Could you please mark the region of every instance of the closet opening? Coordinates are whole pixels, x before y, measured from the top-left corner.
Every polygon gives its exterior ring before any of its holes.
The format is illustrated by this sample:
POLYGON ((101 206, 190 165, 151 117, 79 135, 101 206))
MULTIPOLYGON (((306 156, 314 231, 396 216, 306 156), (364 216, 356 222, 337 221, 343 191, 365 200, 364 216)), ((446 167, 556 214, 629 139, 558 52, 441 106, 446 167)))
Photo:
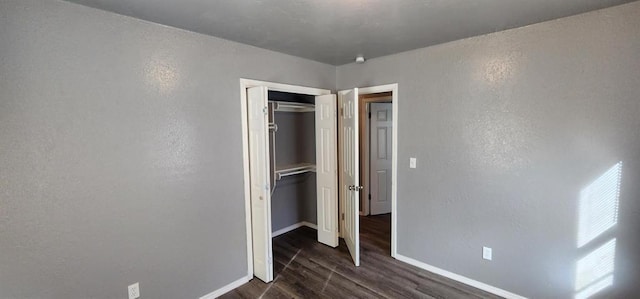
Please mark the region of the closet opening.
MULTIPOLYGON (((348 253, 356 266, 360 265, 360 240, 361 234, 367 244, 384 244, 376 251, 396 257, 397 149, 397 84, 345 90, 334 94, 327 90, 251 80, 241 79, 241 99, 245 209, 247 236, 247 279, 256 277, 267 283, 274 280, 274 265, 279 269, 287 266, 296 255, 284 262, 280 256, 273 257, 273 237, 283 234, 276 244, 295 236, 316 236, 312 246, 347 247, 334 251, 337 255, 348 253), (299 232, 286 233, 302 226, 311 227, 299 232), (372 236, 383 237, 379 240, 368 238, 372 236)), ((369 255, 365 252, 365 258, 376 258, 369 255)))
POLYGON ((333 247, 338 246, 337 152, 337 110, 336 96, 326 90, 251 80, 240 79, 241 97, 245 192, 245 209, 247 232, 248 279, 255 277, 267 283, 274 279, 274 266, 281 270, 283 262, 273 255, 273 238, 303 226, 317 229, 317 242, 333 247))
POLYGON ((270 167, 276 171, 270 171, 271 193, 272 237, 278 236, 301 226, 306 226, 316 229, 317 225, 316 204, 316 172, 315 103, 315 96, 274 91, 268 91, 269 127, 269 143, 271 147, 270 167))

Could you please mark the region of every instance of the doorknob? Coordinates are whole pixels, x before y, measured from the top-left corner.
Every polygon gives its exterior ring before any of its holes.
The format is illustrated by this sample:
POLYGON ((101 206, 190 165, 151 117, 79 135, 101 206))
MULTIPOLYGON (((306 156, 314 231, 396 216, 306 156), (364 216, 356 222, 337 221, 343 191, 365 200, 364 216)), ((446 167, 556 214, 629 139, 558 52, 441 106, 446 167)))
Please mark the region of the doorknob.
POLYGON ((351 185, 347 188, 349 188, 349 190, 354 191, 359 191, 363 189, 363 186, 359 186, 351 185))

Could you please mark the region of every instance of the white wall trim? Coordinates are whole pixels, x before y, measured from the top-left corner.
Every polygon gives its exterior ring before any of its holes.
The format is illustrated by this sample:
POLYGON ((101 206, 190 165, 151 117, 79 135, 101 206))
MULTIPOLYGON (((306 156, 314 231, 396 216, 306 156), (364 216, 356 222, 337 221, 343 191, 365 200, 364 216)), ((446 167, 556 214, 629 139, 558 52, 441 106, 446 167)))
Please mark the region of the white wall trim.
MULTIPOLYGON (((250 276, 248 275, 230 283, 217 290, 214 291, 204 296, 200 297, 200 299, 211 299, 219 297, 234 289, 239 287, 251 280, 253 277, 253 275, 250 276)), ((286 227, 275 232, 273 232, 273 237, 289 232, 303 226, 305 226, 313 229, 317 229, 317 225, 306 221, 303 221, 287 227, 286 227)))
POLYGON ((309 222, 303 221, 298 223, 297 223, 281 229, 273 232, 272 235, 274 238, 278 236, 286 233, 296 229, 300 227, 305 226, 309 227, 313 229, 317 229, 317 225, 314 224, 309 222))
POLYGON ((382 85, 370 87, 359 88, 359 95, 368 94, 387 92, 392 92, 392 112, 393 116, 392 123, 392 199, 391 232, 391 256, 397 259, 397 221, 398 217, 397 204, 397 184, 398 162, 398 108, 399 104, 398 87, 398 83, 382 85))
POLYGON ((219 297, 236 288, 241 286, 249 281, 252 277, 248 276, 245 276, 222 287, 208 294, 201 297, 199 298, 202 299, 213 299, 219 297))
POLYGON ((317 230, 317 225, 306 221, 303 221, 302 223, 303 225, 313 229, 317 230))
POLYGON ((247 276, 251 278, 254 274, 253 263, 253 251, 252 236, 251 213, 250 188, 249 158, 247 105, 247 88, 259 86, 265 86, 269 90, 287 92, 302 94, 315 95, 314 96, 331 94, 331 90, 292 85, 263 81, 240 78, 241 121, 243 157, 244 189, 245 205, 246 230, 247 246, 247 276))
POLYGON ((422 262, 396 253, 395 258, 398 260, 425 270, 454 280, 468 285, 485 291, 502 297, 513 299, 525 299, 527 298, 516 294, 478 281, 453 273, 422 262))

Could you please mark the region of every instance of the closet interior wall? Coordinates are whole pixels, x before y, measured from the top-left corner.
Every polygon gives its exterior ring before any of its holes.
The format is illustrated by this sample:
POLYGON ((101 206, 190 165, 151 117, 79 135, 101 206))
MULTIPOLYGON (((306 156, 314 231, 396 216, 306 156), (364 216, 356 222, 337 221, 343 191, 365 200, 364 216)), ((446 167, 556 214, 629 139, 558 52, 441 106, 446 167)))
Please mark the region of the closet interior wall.
MULTIPOLYGON (((317 223, 316 191, 316 176, 314 172, 300 174, 283 177, 276 181, 275 189, 273 190, 271 207, 272 211, 272 231, 276 231, 304 221, 315 224, 317 223)), ((315 163, 316 159, 315 130, 315 114, 311 112, 275 112, 274 121, 277 126, 277 131, 275 135, 275 165, 279 167, 301 163, 315 163)), ((293 102, 314 104, 316 97, 290 93, 269 91, 268 97, 270 101, 276 101, 293 102)))

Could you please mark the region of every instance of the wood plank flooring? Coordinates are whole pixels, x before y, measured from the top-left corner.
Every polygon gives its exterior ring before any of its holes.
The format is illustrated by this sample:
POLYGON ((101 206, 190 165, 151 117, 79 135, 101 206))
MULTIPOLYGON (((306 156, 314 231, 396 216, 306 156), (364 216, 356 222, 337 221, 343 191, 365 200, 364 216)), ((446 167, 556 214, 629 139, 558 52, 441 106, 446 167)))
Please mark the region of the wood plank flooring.
POLYGON ((274 269, 274 281, 266 284, 256 278, 242 286, 226 294, 220 298, 501 298, 494 295, 393 259, 390 255, 390 214, 385 215, 361 217, 361 267, 355 267, 346 246, 342 240, 338 248, 332 248, 317 242, 316 231, 307 227, 302 227, 273 239, 274 269))

